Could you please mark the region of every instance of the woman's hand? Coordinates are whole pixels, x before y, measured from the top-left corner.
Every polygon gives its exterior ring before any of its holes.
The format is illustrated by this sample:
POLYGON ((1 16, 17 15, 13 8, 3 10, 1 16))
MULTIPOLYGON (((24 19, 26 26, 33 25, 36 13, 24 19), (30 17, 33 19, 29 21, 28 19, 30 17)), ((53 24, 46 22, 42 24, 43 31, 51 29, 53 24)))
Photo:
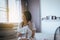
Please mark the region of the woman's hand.
POLYGON ((20 33, 18 33, 18 37, 22 37, 22 34, 20 33))
POLYGON ((20 40, 27 40, 27 38, 23 38, 20 40))

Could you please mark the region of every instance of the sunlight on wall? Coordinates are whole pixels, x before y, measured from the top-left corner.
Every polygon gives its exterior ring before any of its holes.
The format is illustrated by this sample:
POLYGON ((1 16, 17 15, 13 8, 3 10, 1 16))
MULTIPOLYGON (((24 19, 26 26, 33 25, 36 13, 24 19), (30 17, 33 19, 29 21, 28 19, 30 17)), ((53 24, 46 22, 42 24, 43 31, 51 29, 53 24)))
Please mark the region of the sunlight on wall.
POLYGON ((8 9, 9 9, 9 13, 8 13, 8 19, 7 19, 7 4, 6 4, 7 3, 7 0, 0 0, 0 23, 4 22, 3 23, 20 23, 22 21, 21 0, 8 0, 8 9), (9 19, 9 20, 8 19, 9 19), (7 20, 8 20, 8 21, 7 20))
POLYGON ((9 23, 19 23, 22 21, 21 17, 22 19, 22 15, 21 12, 22 14, 21 7, 21 0, 9 0, 9 23))

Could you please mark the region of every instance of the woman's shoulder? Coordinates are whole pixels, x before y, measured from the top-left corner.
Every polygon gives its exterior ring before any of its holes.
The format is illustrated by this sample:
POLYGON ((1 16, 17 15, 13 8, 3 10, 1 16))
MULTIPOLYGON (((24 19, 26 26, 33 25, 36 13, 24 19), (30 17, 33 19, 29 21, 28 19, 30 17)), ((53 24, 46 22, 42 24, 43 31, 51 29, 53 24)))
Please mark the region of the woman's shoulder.
POLYGON ((35 23, 34 22, 30 22, 29 20, 28 24, 33 27, 35 27, 35 23))
POLYGON ((36 27, 34 22, 31 22, 32 28, 34 30, 36 30, 36 27))

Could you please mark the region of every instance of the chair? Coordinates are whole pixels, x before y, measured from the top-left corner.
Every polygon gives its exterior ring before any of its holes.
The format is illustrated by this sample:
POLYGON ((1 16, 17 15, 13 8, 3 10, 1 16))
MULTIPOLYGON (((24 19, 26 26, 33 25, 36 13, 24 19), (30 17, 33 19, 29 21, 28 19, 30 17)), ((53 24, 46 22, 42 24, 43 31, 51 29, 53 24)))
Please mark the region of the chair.
POLYGON ((54 36, 54 40, 60 40, 60 25, 56 30, 54 36))

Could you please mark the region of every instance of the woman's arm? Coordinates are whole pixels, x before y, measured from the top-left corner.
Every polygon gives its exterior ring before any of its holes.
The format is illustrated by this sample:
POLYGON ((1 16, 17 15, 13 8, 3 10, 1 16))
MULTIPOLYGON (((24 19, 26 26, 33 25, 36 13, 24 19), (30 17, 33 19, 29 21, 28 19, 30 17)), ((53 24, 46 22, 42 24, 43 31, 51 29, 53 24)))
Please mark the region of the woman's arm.
POLYGON ((32 30, 32 38, 34 38, 36 30, 32 30))
POLYGON ((35 24, 33 24, 33 23, 29 21, 28 23, 31 28, 32 26, 32 36, 31 36, 33 39, 36 32, 35 24))

